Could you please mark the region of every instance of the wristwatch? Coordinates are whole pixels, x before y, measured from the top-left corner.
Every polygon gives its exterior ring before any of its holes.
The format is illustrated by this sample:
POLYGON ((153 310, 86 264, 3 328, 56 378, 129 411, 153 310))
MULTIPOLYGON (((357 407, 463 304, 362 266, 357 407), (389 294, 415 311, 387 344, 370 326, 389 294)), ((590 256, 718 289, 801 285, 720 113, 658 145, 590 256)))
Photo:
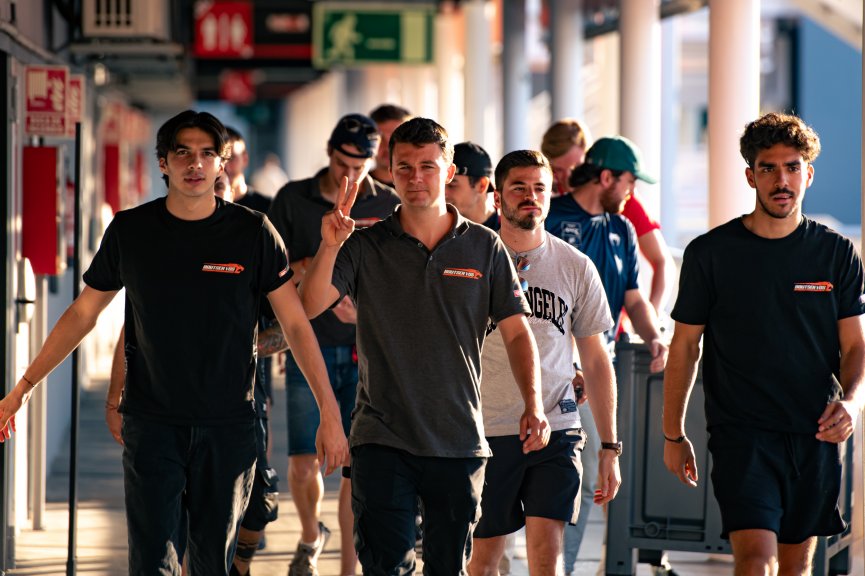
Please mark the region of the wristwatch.
POLYGON ((601 450, 610 450, 615 451, 616 455, 619 456, 622 454, 623 449, 622 442, 618 441, 619 442, 601 442, 601 450))

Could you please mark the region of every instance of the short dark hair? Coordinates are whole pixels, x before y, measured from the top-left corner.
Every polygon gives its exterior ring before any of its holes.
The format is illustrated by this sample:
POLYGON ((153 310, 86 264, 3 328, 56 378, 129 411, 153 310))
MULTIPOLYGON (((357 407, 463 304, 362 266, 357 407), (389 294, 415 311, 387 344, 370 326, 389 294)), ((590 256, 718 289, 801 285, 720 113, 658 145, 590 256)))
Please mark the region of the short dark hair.
POLYGON ((408 119, 412 116, 411 112, 407 109, 401 106, 393 104, 382 104, 370 112, 369 116, 377 124, 388 121, 398 121, 402 122, 408 119))
POLYGON ((236 142, 241 141, 245 142, 245 140, 240 132, 234 128, 229 126, 225 126, 225 129, 228 135, 228 142, 231 146, 236 142))
POLYGON ((389 155, 391 163, 394 146, 398 143, 409 143, 418 147, 428 144, 435 144, 440 147, 444 161, 449 165, 453 163, 454 147, 448 140, 448 134, 444 128, 432 119, 416 117, 405 122, 396 128, 391 136, 389 143, 389 155))
POLYGON ((576 188, 591 182, 599 182, 601 173, 605 170, 609 170, 614 178, 618 178, 625 172, 621 170, 615 170, 588 163, 583 163, 573 169, 568 179, 568 183, 571 188, 576 188))
POLYGON ((821 147, 819 138, 815 131, 800 118, 794 115, 774 112, 770 112, 746 125, 745 129, 740 139, 740 153, 747 163, 753 169, 757 154, 777 144, 783 144, 798 150, 805 162, 811 163, 820 155, 821 147))
POLYGON ((497 164, 495 170, 495 175, 496 189, 500 191, 510 171, 515 168, 524 167, 537 167, 545 169, 552 175, 552 169, 549 161, 547 157, 539 151, 531 150, 517 150, 507 153, 497 164))
MULTIPOLYGON (((180 131, 187 128, 196 128, 200 129, 212 137, 216 151, 223 160, 227 160, 230 156, 230 148, 227 131, 223 124, 214 116, 206 112, 197 112, 193 110, 187 110, 176 115, 164 123, 157 132, 156 145, 156 153, 157 159, 167 159, 168 153, 177 150, 177 136, 180 131)), ((167 176, 163 174, 163 180, 167 186, 169 181, 167 176)))

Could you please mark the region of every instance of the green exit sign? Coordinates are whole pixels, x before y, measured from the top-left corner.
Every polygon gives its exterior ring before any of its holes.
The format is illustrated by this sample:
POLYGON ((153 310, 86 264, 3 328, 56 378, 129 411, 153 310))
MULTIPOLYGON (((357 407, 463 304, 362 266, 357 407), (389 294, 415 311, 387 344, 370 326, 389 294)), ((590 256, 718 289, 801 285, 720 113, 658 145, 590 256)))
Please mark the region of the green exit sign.
POLYGON ((433 29, 435 10, 435 4, 401 4, 362 2, 330 2, 324 1, 313 4, 313 64, 319 68, 328 68, 334 65, 347 65, 380 63, 429 64, 433 59, 433 29))

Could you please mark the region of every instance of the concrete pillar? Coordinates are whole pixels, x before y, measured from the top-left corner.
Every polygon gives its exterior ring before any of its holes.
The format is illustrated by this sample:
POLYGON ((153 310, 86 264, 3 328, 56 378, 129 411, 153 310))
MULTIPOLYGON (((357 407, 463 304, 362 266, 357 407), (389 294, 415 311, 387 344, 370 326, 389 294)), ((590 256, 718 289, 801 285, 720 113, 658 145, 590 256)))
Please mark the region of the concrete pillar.
MULTIPOLYGON (((641 150, 646 171, 657 177, 660 171, 661 146, 661 53, 659 11, 659 0, 620 0, 620 40, 621 44, 620 65, 620 133, 635 142, 641 150)), ((652 186, 640 181, 638 186, 649 213, 657 218, 660 212, 660 198, 657 185, 652 186)))
POLYGON ((583 0, 549 0, 550 18, 550 74, 551 120, 555 121, 565 117, 571 117, 583 120, 583 112, 584 92, 583 88, 584 36, 583 0))
POLYGON ((486 146, 486 112, 490 97, 489 87, 491 62, 490 22, 487 2, 483 0, 470 0, 464 3, 465 57, 464 75, 465 119, 464 138, 486 146))
POLYGON ((662 51, 661 126, 661 147, 662 151, 659 188, 660 188, 660 221, 666 242, 672 246, 679 246, 676 212, 677 207, 675 172, 680 122, 681 60, 681 37, 679 31, 680 26, 676 17, 665 19, 661 25, 662 51))
POLYGON ((760 0, 709 0, 709 86, 708 109, 709 193, 709 228, 714 227, 753 209, 755 204, 754 192, 747 184, 744 174, 745 164, 739 152, 739 139, 746 124, 755 119, 759 113, 760 75, 760 0))
POLYGON ((526 50, 525 18, 526 12, 525 0, 509 0, 502 3, 503 17, 503 33, 502 60, 501 64, 503 84, 503 132, 504 152, 531 147, 528 134, 529 103, 531 94, 530 87, 530 75, 526 50))
POLYGON ((464 132, 464 102, 465 96, 461 79, 462 65, 463 63, 458 43, 454 42, 457 19, 452 1, 441 2, 435 21, 435 71, 437 91, 437 121, 447 129, 451 138, 460 138, 464 132))

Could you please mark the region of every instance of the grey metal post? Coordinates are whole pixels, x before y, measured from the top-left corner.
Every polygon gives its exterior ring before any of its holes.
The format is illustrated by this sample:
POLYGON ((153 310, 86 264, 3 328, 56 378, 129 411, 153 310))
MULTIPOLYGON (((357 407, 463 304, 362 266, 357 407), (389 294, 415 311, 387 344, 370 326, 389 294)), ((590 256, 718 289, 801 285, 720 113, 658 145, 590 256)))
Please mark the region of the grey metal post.
POLYGON ((583 0, 550 0, 550 82, 551 104, 551 122, 567 117, 583 119, 584 107, 584 96, 582 72, 584 60, 584 33, 583 0))
POLYGON ((503 21, 502 73, 503 83, 503 116, 504 152, 529 147, 527 122, 529 109, 530 91, 530 79, 526 47, 525 21, 526 7, 525 0, 510 0, 502 3, 503 21))

